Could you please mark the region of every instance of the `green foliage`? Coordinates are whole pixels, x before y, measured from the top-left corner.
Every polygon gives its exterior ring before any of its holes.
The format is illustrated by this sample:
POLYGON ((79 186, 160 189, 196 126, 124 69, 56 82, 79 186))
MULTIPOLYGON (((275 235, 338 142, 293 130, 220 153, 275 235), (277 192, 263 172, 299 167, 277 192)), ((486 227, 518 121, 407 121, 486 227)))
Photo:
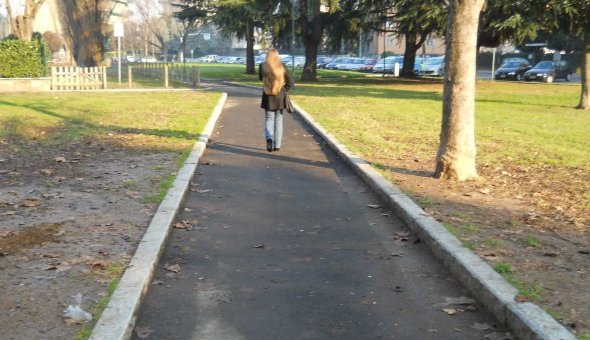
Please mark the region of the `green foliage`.
POLYGON ((541 244, 539 240, 532 236, 528 235, 527 235, 524 241, 527 247, 534 247, 536 248, 541 246, 541 244))
POLYGON ((500 262, 495 265, 494 268, 495 271, 501 274, 510 274, 515 272, 515 270, 513 266, 511 264, 500 262))
POLYGON ((6 40, 0 41, 0 76, 7 78, 38 77, 45 76, 47 73, 46 59, 40 56, 45 55, 44 45, 38 39, 28 42, 17 40, 6 40))
POLYGON ((497 248, 501 246, 502 246, 503 242, 501 239, 487 239, 484 241, 484 245, 491 248, 497 248))
POLYGON ((468 249, 474 251, 476 247, 476 244, 473 242, 468 240, 462 239, 461 238, 461 242, 464 247, 468 249))

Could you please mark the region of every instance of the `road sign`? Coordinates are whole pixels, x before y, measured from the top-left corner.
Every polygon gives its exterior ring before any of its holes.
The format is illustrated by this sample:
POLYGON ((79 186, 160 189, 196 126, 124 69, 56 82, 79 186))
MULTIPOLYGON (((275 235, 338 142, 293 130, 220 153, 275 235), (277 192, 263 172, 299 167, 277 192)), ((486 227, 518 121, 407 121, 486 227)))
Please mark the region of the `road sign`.
POLYGON ((113 25, 114 37, 124 37, 124 26, 122 22, 115 22, 113 25))

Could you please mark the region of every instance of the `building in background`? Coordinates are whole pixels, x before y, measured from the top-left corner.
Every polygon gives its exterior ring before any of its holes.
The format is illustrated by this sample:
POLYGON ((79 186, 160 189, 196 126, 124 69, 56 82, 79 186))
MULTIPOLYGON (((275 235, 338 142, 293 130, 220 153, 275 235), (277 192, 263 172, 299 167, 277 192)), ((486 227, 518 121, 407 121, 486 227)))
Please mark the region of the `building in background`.
MULTIPOLYGON (((384 52, 397 55, 402 55, 405 51, 405 38, 402 36, 398 36, 392 33, 382 32, 373 32, 373 39, 369 42, 366 53, 381 56, 384 52)), ((434 36, 430 36, 426 41, 421 48, 417 51, 417 55, 444 55, 445 49, 444 39, 434 36)))

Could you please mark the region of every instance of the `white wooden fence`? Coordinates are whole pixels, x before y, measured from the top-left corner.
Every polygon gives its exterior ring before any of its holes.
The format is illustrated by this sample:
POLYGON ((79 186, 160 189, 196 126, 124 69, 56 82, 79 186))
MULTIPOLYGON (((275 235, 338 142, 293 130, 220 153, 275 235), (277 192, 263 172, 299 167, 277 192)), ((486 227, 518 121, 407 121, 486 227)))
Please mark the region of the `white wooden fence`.
POLYGON ((66 90, 72 91, 106 89, 107 87, 107 80, 106 67, 84 67, 62 66, 55 66, 51 68, 51 89, 55 91, 66 90))

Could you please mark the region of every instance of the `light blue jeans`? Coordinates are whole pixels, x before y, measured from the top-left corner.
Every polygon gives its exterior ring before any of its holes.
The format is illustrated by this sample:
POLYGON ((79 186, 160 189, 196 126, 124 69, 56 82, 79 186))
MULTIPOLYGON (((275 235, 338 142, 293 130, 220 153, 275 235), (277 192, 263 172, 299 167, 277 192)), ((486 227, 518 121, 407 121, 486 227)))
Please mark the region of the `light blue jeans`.
POLYGON ((273 141, 273 148, 280 148, 282 140, 283 132, 283 110, 277 110, 275 111, 266 111, 265 118, 265 136, 267 140, 270 139, 273 141))

